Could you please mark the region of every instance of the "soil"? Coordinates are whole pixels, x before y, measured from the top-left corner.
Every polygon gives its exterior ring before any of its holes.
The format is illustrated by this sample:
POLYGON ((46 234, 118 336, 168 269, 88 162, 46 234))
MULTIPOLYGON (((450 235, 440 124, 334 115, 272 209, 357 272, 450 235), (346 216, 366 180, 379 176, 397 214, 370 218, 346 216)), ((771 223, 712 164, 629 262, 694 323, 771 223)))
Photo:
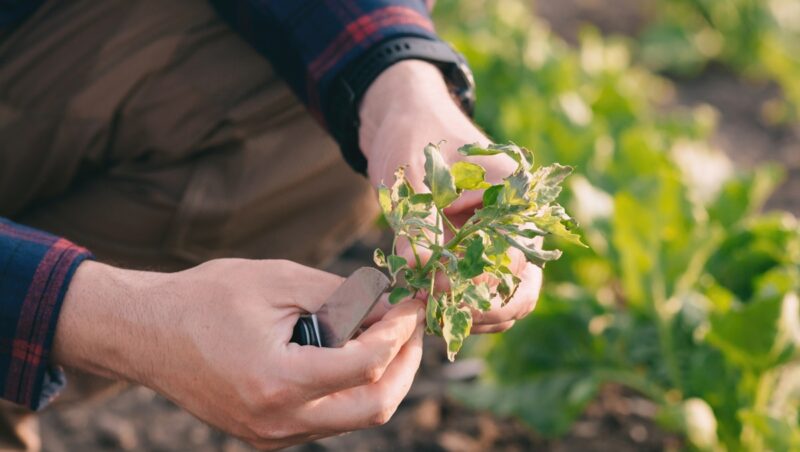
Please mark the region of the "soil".
MULTIPOLYGON (((615 386, 607 386, 565 437, 555 440, 540 437, 523 426, 518 420, 502 418, 463 407, 445 395, 452 381, 473 378, 480 366, 470 361, 447 364, 441 340, 427 337, 425 360, 408 397, 389 424, 381 427, 352 433, 289 449, 295 451, 345 451, 352 452, 378 450, 463 451, 503 450, 510 451, 634 451, 679 450, 683 444, 679 438, 658 428, 653 420, 656 406, 634 393, 615 386)), ((150 450, 155 451, 249 451, 248 446, 209 427, 148 389, 137 387, 108 400, 45 412, 42 418, 43 445, 46 451, 150 450)), ((712 104, 720 113, 720 126, 714 142, 729 154, 736 164, 745 168, 768 161, 779 162, 786 170, 787 179, 768 203, 768 208, 781 208, 800 215, 800 125, 769 126, 763 121, 761 114, 763 103, 780 95, 774 86, 743 80, 721 69, 714 68, 696 78, 674 80, 677 89, 676 107, 712 104)), ((561 0, 557 2, 540 1, 537 8, 557 33, 574 42, 577 30, 588 21, 606 33, 636 34, 650 15, 649 0, 561 0)), ((369 265, 373 248, 387 239, 377 231, 352 247, 328 267, 330 271, 345 275, 361 265, 369 265)))

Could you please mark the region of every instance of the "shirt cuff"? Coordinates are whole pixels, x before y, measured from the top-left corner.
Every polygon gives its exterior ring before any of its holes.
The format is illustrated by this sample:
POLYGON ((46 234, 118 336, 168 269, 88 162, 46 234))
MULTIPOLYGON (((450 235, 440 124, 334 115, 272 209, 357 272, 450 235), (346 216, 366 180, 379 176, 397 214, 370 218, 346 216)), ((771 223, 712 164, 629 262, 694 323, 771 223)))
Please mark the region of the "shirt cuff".
POLYGON ((41 409, 55 397, 65 382, 63 373, 50 362, 53 339, 62 303, 71 279, 80 263, 92 256, 87 250, 61 238, 0 218, 0 397, 35 410, 41 409))

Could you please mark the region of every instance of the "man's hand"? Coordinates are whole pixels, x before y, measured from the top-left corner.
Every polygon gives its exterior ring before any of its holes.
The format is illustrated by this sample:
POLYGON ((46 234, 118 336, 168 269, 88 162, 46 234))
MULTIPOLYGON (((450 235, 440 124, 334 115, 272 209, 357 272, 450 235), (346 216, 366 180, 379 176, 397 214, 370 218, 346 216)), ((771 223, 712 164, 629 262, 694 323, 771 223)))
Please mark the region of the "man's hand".
POLYGON ((338 349, 303 346, 288 342, 300 313, 317 311, 343 278, 286 261, 259 261, 228 259, 213 261, 180 273, 168 274, 123 270, 90 261, 80 265, 67 293, 57 327, 53 362, 110 377, 130 380, 151 387, 205 421, 260 448, 277 448, 384 423, 390 418, 409 389, 421 360, 424 307, 420 302, 408 302, 391 310, 355 339, 338 349))
MULTIPOLYGON (((362 124, 360 131, 360 145, 368 161, 368 174, 374 186, 383 183, 391 186, 397 166, 408 165, 406 175, 416 190, 424 191, 424 156, 422 150, 430 141, 446 140, 440 147, 444 157, 451 164, 461 159, 482 165, 487 171, 486 180, 497 184, 503 177, 512 173, 516 166, 513 160, 504 155, 473 157, 468 158, 456 153, 458 147, 467 143, 489 144, 489 140, 460 109, 450 95, 440 71, 433 65, 422 61, 410 60, 395 64, 381 74, 368 89, 361 105, 360 116, 362 124)), ((506 305, 501 307, 499 300, 495 300, 495 308, 485 313, 475 312, 473 333, 484 333, 503 331, 511 327, 514 321, 523 317, 533 310, 537 301, 542 279, 541 268, 526 262, 518 250, 511 250, 510 254, 515 272, 522 280, 516 294, 506 305)), ((444 212, 455 225, 461 225, 482 204, 482 191, 469 191, 444 212)))

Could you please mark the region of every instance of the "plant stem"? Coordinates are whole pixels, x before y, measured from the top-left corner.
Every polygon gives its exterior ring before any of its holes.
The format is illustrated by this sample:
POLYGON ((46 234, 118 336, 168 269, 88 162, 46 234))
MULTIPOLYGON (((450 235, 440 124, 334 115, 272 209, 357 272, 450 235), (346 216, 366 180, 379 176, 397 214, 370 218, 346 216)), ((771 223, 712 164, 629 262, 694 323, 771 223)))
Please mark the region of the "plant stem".
POLYGON ((471 234, 481 228, 481 222, 471 226, 466 226, 459 230, 457 234, 449 241, 444 245, 444 249, 453 250, 458 244, 471 234))
MULTIPOLYGON (((440 210, 436 208, 436 218, 435 225, 441 233, 442 237, 442 242, 444 239, 444 232, 441 225, 442 221, 441 220, 442 214, 440 210)), ((440 243, 439 236, 439 232, 434 233, 434 243, 440 243)))
POLYGON ((674 319, 674 313, 670 312, 667 305, 669 301, 666 294, 666 290, 660 265, 657 265, 653 272, 653 278, 651 282, 652 288, 652 308, 655 315, 659 341, 660 350, 664 358, 668 374, 672 385, 683 392, 683 380, 678 358, 676 354, 676 347, 672 330, 674 319))
POLYGON ((436 273, 437 269, 434 266, 433 269, 431 273, 431 277, 428 295, 429 295, 429 297, 433 299, 433 302, 436 302, 436 298, 434 295, 434 289, 436 273))
POLYGON ((421 260, 418 253, 416 248, 415 241, 410 237, 408 237, 409 243, 412 250, 412 252, 414 256, 417 268, 421 268, 422 267, 421 260))
POLYGON ((443 211, 442 209, 437 208, 437 212, 438 211, 440 216, 451 231, 454 235, 458 234, 458 230, 446 216, 443 211))

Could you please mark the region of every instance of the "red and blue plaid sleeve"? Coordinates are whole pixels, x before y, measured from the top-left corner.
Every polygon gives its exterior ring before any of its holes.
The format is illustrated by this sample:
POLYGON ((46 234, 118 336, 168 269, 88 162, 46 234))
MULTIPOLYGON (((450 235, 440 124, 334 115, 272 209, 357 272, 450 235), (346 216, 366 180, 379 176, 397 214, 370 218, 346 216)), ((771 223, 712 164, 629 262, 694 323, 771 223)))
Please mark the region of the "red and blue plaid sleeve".
POLYGON ((60 308, 70 280, 79 263, 91 256, 88 251, 65 240, 0 218, 0 397, 32 409, 38 409, 46 405, 64 384, 63 373, 48 362, 60 308))
POLYGON ((376 44, 388 39, 409 36, 438 39, 428 12, 430 1, 414 0, 212 0, 219 13, 260 51, 271 60, 277 72, 287 81, 301 101, 305 103, 320 123, 324 123, 322 112, 326 111, 329 88, 330 84, 341 71, 376 44))

